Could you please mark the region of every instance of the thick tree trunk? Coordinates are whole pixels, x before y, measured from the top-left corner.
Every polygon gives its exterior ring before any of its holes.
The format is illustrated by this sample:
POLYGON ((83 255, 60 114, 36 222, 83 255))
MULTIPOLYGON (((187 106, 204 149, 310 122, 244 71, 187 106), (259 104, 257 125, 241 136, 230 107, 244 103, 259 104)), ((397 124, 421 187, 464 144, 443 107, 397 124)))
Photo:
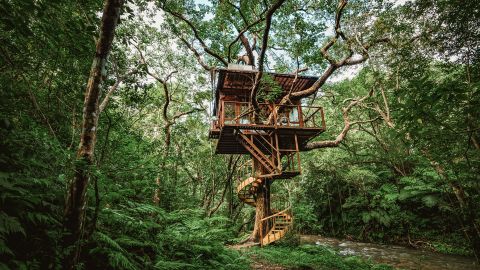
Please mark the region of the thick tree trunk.
MULTIPOLYGON (((270 205, 270 183, 268 179, 265 179, 262 184, 258 189, 256 197, 256 208, 254 228, 249 241, 258 242, 260 241, 262 236, 266 235, 270 228, 269 223, 260 221, 271 214, 270 205)), ((255 172, 259 174, 264 174, 260 163, 254 160, 255 172)))
POLYGON ((91 69, 84 100, 82 130, 75 165, 75 170, 74 177, 69 187, 66 198, 64 217, 64 225, 68 233, 64 238, 64 247, 68 249, 64 264, 64 269, 74 269, 78 261, 81 248, 80 241, 82 237, 84 226, 86 203, 86 193, 90 177, 90 166, 93 165, 98 120, 99 106, 100 85, 105 75, 105 68, 107 57, 110 52, 116 26, 120 15, 120 11, 123 4, 123 0, 106 0, 104 6, 99 38, 96 45, 96 52, 91 69))

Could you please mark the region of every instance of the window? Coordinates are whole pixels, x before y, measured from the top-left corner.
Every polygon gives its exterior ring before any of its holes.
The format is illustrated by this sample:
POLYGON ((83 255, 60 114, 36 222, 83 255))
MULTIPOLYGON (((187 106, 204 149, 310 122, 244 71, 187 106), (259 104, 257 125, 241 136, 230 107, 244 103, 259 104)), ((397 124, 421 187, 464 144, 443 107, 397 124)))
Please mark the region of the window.
POLYGON ((292 107, 289 114, 290 125, 293 126, 299 126, 299 118, 298 107, 292 107))
POLYGON ((235 103, 229 102, 225 102, 224 105, 224 118, 225 124, 235 124, 235 103))

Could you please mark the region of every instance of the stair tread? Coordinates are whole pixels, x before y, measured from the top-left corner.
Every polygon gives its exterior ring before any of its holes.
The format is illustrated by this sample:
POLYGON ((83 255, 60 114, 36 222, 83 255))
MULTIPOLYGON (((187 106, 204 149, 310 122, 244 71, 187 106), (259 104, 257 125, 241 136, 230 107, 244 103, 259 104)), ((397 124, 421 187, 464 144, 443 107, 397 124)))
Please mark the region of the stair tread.
MULTIPOLYGON (((236 130, 234 138, 244 146, 246 151, 264 167, 265 171, 263 176, 256 176, 254 180, 252 177, 246 179, 238 185, 237 190, 238 196, 240 200, 247 204, 254 205, 255 203, 255 198, 254 194, 265 179, 275 177, 275 174, 279 176, 283 175, 281 168, 277 168, 275 161, 275 155, 270 155, 262 150, 269 149, 264 146, 256 145, 253 138, 245 134, 243 134, 241 130, 236 130)), ((269 232, 261 240, 261 244, 265 245, 281 239, 289 229, 292 223, 292 218, 287 214, 281 214, 272 219, 275 220, 269 232)), ((274 213, 278 213, 280 211, 271 211, 274 213)))

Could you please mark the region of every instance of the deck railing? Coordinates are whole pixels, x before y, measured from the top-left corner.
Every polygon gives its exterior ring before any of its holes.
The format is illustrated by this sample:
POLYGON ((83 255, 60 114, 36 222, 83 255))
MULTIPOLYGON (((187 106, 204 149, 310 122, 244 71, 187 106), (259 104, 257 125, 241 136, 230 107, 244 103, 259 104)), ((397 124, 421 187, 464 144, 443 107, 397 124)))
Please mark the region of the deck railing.
POLYGON ((249 102, 228 101, 222 101, 219 108, 218 121, 214 124, 219 128, 226 126, 233 126, 252 127, 256 126, 261 127, 290 128, 320 128, 325 129, 325 125, 323 108, 319 106, 285 105, 262 103, 259 104, 259 112, 255 112, 255 111, 249 102))

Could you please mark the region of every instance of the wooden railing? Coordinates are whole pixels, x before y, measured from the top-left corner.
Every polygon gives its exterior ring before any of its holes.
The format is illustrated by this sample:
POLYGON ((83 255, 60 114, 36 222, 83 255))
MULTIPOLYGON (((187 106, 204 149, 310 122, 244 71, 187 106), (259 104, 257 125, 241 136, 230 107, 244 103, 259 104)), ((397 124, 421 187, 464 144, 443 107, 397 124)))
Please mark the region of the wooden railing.
POLYGON ((283 213, 287 213, 291 208, 291 206, 290 206, 285 209, 281 211, 275 213, 271 215, 261 219, 262 222, 276 217, 285 214, 283 213))
POLYGON ((216 123, 219 128, 230 125, 243 126, 262 126, 280 128, 284 127, 309 128, 321 128, 325 129, 325 125, 323 108, 319 106, 285 105, 262 103, 259 104, 260 111, 257 114, 249 102, 230 101, 221 101, 218 112, 218 123, 216 123))
POLYGON ((293 222, 293 217, 291 211, 291 207, 290 206, 280 211, 272 210, 275 213, 262 219, 261 218, 260 227, 260 245, 263 246, 279 240, 284 237, 286 233, 290 230, 293 222), (264 235, 264 227, 269 229, 264 235))

